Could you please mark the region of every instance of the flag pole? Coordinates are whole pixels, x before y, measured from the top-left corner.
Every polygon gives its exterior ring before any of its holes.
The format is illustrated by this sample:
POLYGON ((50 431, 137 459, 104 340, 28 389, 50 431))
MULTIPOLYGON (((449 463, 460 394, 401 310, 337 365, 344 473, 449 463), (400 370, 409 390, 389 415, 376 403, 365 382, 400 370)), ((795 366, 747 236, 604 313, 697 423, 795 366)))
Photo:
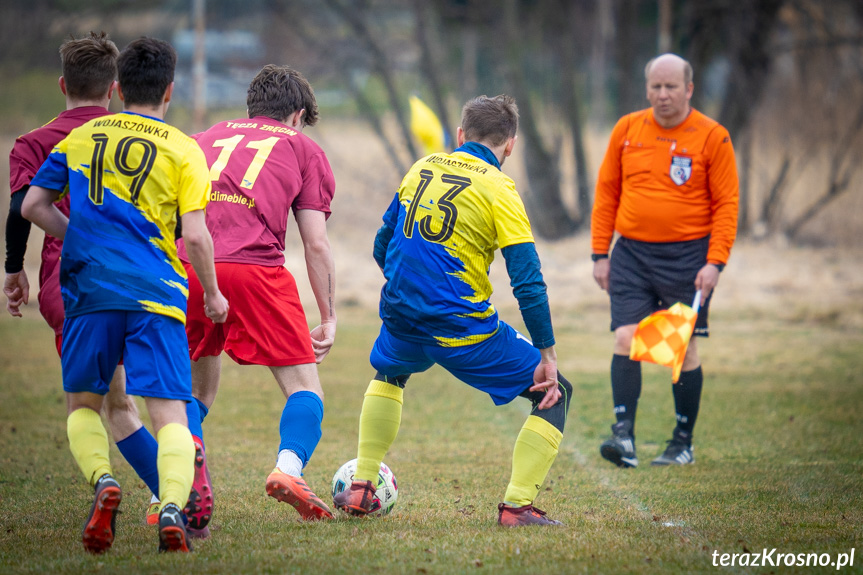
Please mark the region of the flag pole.
POLYGON ((699 312, 701 300, 702 291, 701 290, 697 290, 695 294, 692 306, 693 311, 697 314, 699 312))

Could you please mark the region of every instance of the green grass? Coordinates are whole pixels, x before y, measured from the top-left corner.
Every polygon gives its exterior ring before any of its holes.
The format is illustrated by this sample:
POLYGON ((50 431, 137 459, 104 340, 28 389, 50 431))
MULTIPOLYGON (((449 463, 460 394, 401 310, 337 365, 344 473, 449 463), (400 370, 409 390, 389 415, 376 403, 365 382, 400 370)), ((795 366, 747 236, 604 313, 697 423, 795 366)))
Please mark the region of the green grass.
MULTIPOLYGON (((217 504, 211 540, 199 542, 191 556, 158 555, 155 529, 143 524, 148 492, 113 446, 112 461, 125 493, 114 546, 105 556, 91 557, 80 548, 79 531, 92 497, 68 450, 65 435, 65 406, 50 332, 32 306, 24 320, 0 319, 0 561, 1 573, 557 573, 834 572, 832 567, 713 568, 711 554, 778 548, 778 552, 839 554, 856 547, 855 566, 841 572, 863 572, 863 464, 860 457, 863 444, 863 333, 808 315, 785 321, 755 310, 713 317, 714 336, 699 345, 707 377, 695 439, 697 464, 683 468, 651 468, 647 463, 662 450, 674 424, 669 369, 646 365, 637 433, 641 468, 621 471, 601 460, 597 445, 609 432, 611 400, 608 379, 611 343, 605 310, 575 310, 555 317, 561 369, 575 385, 574 399, 561 451, 536 504, 566 524, 563 528, 507 530, 495 526, 496 509, 509 477, 512 445, 528 410, 526 400, 496 409, 489 399, 435 368, 409 381, 399 437, 386 459, 398 478, 401 494, 391 517, 302 524, 291 509, 265 496, 264 481, 274 462, 283 399, 267 369, 238 366, 226 359, 221 391, 204 426, 217 504)), ((379 324, 371 311, 343 306, 336 346, 321 370, 327 406, 322 440, 306 472, 308 484, 326 499, 333 472, 355 455, 358 413, 371 372, 366 356, 379 324)))

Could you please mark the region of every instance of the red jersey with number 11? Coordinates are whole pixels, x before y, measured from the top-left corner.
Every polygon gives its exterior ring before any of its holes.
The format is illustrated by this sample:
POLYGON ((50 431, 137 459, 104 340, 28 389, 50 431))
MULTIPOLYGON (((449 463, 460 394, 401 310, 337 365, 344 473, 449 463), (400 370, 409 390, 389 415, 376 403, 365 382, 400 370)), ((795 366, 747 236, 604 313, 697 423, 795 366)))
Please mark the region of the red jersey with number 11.
MULTIPOLYGON (((212 182, 212 190, 206 212, 206 224, 213 238, 215 261, 274 266, 284 265, 285 236, 289 211, 310 209, 330 214, 330 205, 335 189, 335 180, 329 163, 322 149, 307 136, 271 118, 259 117, 221 122, 194 137, 206 156, 212 182)), ((178 246, 181 259, 189 261, 181 239, 178 246)))

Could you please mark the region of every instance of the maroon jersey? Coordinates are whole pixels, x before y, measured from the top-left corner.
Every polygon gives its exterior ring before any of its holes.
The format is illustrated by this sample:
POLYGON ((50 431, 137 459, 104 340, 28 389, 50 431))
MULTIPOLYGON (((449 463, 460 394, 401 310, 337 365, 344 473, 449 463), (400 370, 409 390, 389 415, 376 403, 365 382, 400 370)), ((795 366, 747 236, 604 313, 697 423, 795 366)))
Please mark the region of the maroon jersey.
MULTIPOLYGON (((90 120, 108 114, 108 110, 98 106, 86 106, 64 111, 55 119, 43 126, 17 138, 9 157, 10 173, 10 192, 14 193, 29 185, 32 179, 54 147, 67 136, 69 132, 90 120)), ((42 250, 39 282, 40 288, 38 299, 42 315, 58 335, 62 332, 64 316, 59 287, 59 259, 62 249, 62 241, 46 234, 42 250)), ((67 216, 69 215, 69 200, 68 195, 55 205, 67 216)))
MULTIPOLYGON (((260 117, 222 122, 194 137, 206 155, 213 187, 206 211, 206 224, 213 238, 215 261, 282 267, 284 263, 285 236, 289 211, 310 209, 330 214, 330 205, 335 189, 334 175, 325 154, 317 144, 301 133, 273 119, 260 117)), ((177 253, 182 260, 189 261, 181 239, 177 253)))

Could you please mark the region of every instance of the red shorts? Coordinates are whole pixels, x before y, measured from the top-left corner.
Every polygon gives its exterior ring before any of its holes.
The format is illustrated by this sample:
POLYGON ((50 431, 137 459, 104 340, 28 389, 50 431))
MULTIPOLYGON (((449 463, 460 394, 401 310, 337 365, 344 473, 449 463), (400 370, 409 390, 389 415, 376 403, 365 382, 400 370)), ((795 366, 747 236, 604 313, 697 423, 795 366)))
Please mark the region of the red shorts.
POLYGON ((220 292, 227 298, 230 308, 225 324, 214 324, 205 314, 203 306, 203 290, 191 265, 184 263, 189 279, 189 292, 186 327, 191 360, 196 361, 202 357, 215 356, 224 351, 237 363, 271 366, 285 366, 315 363, 309 329, 293 276, 282 266, 271 267, 249 264, 215 263, 220 292))
POLYGON ((43 256, 40 272, 40 287, 38 295, 39 311, 58 337, 62 335, 63 325, 65 317, 59 279, 60 273, 59 250, 52 256, 46 246, 43 256))

